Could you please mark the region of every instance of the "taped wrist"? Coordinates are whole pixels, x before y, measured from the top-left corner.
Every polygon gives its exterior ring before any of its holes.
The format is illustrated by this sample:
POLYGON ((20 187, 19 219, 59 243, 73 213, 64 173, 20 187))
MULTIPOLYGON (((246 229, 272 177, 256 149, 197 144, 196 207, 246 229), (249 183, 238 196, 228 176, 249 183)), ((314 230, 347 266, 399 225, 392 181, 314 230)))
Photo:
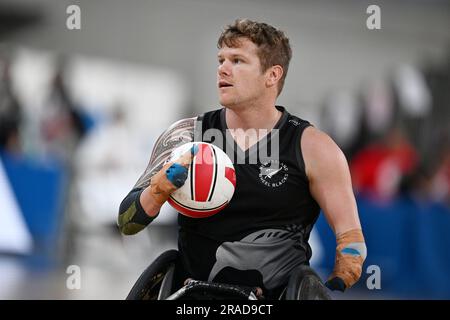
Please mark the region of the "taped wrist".
POLYGON ((341 278, 345 284, 346 288, 349 288, 357 282, 361 276, 363 263, 367 255, 367 250, 361 229, 353 229, 337 236, 337 242, 335 262, 335 266, 333 272, 329 278, 329 281, 336 277, 341 278))

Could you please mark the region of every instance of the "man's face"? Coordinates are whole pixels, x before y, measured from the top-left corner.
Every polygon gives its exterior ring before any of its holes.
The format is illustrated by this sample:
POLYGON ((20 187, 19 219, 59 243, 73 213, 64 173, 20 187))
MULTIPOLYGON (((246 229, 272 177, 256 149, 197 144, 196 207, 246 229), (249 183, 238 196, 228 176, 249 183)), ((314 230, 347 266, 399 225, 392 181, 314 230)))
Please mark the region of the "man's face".
POLYGON ((231 108, 253 103, 262 97, 266 89, 265 82, 265 76, 261 69, 260 60, 257 54, 257 47, 253 42, 246 38, 240 38, 240 46, 236 47, 228 47, 224 45, 218 52, 218 60, 219 64, 217 74, 217 82, 219 93, 219 100, 221 105, 231 108))

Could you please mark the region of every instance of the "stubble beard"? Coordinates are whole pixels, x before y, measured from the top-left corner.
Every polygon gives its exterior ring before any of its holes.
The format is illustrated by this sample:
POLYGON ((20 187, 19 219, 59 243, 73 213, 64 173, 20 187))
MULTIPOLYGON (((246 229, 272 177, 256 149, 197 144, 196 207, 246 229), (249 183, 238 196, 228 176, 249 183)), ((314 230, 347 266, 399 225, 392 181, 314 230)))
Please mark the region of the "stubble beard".
POLYGON ((240 100, 238 96, 234 96, 233 98, 229 99, 221 99, 221 101, 220 102, 223 107, 233 110, 239 109, 239 105, 243 103, 238 100, 240 100))

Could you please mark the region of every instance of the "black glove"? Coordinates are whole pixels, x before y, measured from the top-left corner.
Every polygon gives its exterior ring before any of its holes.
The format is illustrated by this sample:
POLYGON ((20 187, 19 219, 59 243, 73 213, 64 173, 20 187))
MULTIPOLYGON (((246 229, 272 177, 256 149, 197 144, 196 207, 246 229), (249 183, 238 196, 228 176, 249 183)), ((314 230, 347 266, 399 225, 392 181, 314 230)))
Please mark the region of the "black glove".
POLYGON ((345 291, 346 287, 345 283, 344 282, 341 278, 337 277, 335 277, 329 280, 325 283, 326 287, 333 291, 337 290, 343 292, 345 291))

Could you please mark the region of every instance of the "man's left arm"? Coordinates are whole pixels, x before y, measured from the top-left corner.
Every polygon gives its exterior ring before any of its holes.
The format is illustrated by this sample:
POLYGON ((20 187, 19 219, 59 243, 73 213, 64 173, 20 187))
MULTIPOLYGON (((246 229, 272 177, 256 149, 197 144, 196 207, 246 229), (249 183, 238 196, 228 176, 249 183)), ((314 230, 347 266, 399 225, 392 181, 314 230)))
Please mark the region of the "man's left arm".
POLYGON ((302 152, 305 164, 305 169, 309 182, 310 192, 318 203, 335 235, 337 244, 336 248, 335 267, 326 284, 330 289, 343 291, 357 282, 361 275, 363 263, 367 255, 367 251, 362 231, 352 187, 350 174, 347 161, 342 151, 330 137, 321 131, 313 127, 307 127, 303 133, 301 141, 302 152))

